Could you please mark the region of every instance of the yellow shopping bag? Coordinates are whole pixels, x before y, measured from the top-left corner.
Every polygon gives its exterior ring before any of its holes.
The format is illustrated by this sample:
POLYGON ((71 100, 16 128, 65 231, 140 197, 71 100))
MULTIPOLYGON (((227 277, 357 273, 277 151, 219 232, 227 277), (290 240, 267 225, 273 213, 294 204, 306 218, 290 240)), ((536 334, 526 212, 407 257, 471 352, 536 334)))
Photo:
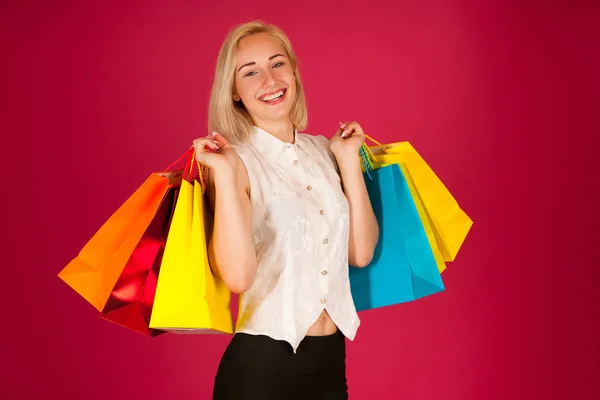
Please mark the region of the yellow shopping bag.
POLYGON ((411 144, 407 141, 392 143, 384 145, 367 136, 367 138, 377 144, 376 146, 363 146, 364 153, 363 164, 367 161, 372 169, 377 169, 388 165, 401 163, 408 172, 417 191, 432 225, 433 232, 444 261, 449 262, 454 260, 472 226, 473 222, 469 216, 462 210, 448 189, 411 144))
POLYGON ((206 209, 201 181, 194 179, 192 183, 184 179, 181 184, 160 269, 149 327, 179 333, 233 333, 233 320, 230 308, 231 295, 223 281, 213 275, 208 259, 205 226, 206 209))
POLYGON ((403 162, 399 162, 398 164, 406 180, 411 196, 413 199, 418 213, 434 256, 439 272, 441 273, 446 269, 446 265, 438 244, 439 240, 436 236, 435 231, 430 223, 431 219, 423 203, 423 201, 406 166, 403 162))

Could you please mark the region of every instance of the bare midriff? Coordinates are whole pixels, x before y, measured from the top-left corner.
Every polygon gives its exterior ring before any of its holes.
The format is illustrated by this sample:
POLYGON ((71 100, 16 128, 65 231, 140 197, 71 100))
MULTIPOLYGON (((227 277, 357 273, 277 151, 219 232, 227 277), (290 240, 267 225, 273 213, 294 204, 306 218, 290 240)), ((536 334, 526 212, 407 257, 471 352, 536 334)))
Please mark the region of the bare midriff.
POLYGON ((332 335, 337 331, 337 327, 325 309, 321 314, 315 322, 309 329, 306 335, 309 336, 321 336, 332 335))

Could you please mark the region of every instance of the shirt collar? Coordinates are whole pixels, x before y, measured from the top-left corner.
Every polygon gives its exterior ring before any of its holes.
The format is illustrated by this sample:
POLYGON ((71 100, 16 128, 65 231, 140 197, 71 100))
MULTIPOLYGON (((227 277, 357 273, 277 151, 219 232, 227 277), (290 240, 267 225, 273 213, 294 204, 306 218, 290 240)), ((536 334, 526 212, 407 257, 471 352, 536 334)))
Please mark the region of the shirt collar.
POLYGON ((297 129, 294 130, 295 143, 294 144, 282 141, 273 135, 266 131, 254 125, 253 124, 250 139, 252 144, 269 162, 274 163, 282 152, 287 148, 292 148, 299 147, 299 141, 297 129))

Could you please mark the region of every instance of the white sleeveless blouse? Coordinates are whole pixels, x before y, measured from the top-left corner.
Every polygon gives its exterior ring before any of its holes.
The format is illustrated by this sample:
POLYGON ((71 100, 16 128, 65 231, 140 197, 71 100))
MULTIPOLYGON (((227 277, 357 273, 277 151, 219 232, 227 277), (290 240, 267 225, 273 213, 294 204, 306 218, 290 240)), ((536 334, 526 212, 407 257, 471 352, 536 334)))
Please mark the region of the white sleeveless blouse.
POLYGON ((252 211, 252 230, 258 265, 256 276, 251 288, 240 296, 236 332, 266 335, 274 339, 289 341, 295 353, 306 333, 325 309, 345 336, 353 340, 360 323, 350 291, 348 256, 349 226, 349 204, 343 192, 335 158, 329 149, 329 140, 323 136, 296 133, 294 144, 283 142, 260 128, 254 126, 249 142, 233 146, 243 161, 249 176, 252 211))

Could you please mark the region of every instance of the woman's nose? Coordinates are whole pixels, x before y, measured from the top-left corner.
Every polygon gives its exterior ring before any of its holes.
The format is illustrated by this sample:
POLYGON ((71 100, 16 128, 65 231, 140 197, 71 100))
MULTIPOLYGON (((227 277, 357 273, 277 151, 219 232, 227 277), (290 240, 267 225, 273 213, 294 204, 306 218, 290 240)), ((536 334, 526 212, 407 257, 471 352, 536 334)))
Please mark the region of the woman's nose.
POLYGON ((263 86, 265 86, 265 87, 273 85, 275 83, 275 79, 271 71, 267 69, 263 75, 263 86))

